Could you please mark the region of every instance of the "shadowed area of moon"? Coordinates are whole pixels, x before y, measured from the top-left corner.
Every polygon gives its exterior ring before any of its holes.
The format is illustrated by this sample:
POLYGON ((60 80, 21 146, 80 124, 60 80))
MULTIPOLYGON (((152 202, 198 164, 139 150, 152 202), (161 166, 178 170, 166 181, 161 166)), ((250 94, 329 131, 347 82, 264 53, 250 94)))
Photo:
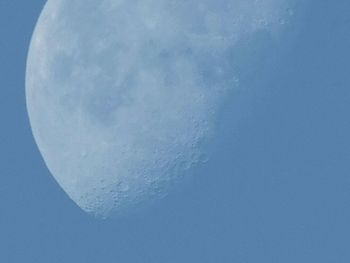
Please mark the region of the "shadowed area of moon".
POLYGON ((33 36, 28 58, 26 82, 27 105, 34 136, 46 164, 57 181, 74 202, 86 211, 102 217, 122 213, 135 206, 146 201, 159 198, 168 191, 168 186, 178 179, 190 169, 206 160, 204 147, 215 135, 215 116, 224 100, 233 94, 239 83, 239 73, 235 56, 238 46, 253 45, 254 34, 266 34, 272 39, 279 36, 293 15, 293 7, 287 0, 178 0, 174 1, 148 0, 49 0, 40 17, 33 36))

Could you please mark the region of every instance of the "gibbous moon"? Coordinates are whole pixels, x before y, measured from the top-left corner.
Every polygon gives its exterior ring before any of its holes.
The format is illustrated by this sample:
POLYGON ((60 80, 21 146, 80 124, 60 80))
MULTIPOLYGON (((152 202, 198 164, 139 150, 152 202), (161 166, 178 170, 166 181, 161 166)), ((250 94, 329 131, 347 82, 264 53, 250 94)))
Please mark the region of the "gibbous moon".
POLYGON ((188 170, 205 161, 204 145, 210 142, 215 134, 215 117, 223 102, 235 89, 239 82, 239 73, 236 69, 237 46, 244 46, 256 34, 267 34, 272 38, 284 30, 292 11, 287 0, 63 0, 49 0, 45 6, 34 32, 27 61, 26 84, 27 107, 34 136, 41 153, 50 171, 59 184, 74 202, 85 211, 101 217, 122 213, 142 203, 158 198, 168 191, 169 186, 182 177, 188 170))

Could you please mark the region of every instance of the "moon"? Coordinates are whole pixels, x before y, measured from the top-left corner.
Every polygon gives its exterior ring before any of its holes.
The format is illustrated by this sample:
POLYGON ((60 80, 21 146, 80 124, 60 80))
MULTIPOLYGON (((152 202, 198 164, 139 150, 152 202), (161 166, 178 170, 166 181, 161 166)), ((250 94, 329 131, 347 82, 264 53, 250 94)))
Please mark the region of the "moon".
POLYGON ((31 126, 37 144, 48 168, 61 187, 76 204, 86 212, 102 217, 123 213, 139 205, 159 198, 168 192, 173 184, 206 159, 205 145, 215 138, 215 120, 222 104, 239 85, 239 74, 236 61, 237 47, 250 44, 248 40, 258 33, 268 34, 271 38, 280 34, 291 15, 291 7, 286 0, 169 0, 49 0, 44 7, 33 34, 28 56, 26 75, 26 100, 31 126))

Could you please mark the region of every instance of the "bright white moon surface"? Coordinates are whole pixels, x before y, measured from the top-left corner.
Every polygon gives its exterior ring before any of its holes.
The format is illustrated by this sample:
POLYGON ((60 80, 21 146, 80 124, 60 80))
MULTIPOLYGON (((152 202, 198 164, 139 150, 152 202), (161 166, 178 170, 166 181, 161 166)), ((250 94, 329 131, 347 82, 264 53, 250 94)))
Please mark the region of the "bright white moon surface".
POLYGON ((204 145, 215 137, 215 118, 223 102, 238 86, 239 74, 234 68, 237 45, 244 46, 256 34, 265 34, 272 38, 280 34, 293 14, 293 9, 286 0, 75 0, 48 0, 37 24, 31 43, 27 64, 26 87, 27 106, 34 136, 41 153, 50 171, 59 184, 74 202, 86 212, 103 217, 126 212, 131 208, 161 196, 190 169, 199 165, 206 159, 204 145))

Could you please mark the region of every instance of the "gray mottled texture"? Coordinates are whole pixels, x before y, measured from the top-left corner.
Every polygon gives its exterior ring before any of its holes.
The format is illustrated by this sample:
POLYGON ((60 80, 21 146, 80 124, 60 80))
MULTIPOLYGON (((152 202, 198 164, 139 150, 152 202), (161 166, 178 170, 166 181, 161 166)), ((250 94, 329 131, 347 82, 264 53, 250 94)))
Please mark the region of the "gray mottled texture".
POLYGON ((142 202, 162 196, 167 191, 169 183, 175 181, 189 169, 206 160, 203 146, 215 133, 215 115, 224 99, 232 94, 239 82, 239 74, 235 70, 235 48, 257 33, 267 34, 271 38, 278 37, 293 14, 293 9, 285 0, 171 0, 167 1, 155 0, 49 0, 38 22, 30 48, 27 70, 27 105, 35 138, 48 167, 60 185, 82 209, 100 216, 106 216, 123 211, 142 202))

